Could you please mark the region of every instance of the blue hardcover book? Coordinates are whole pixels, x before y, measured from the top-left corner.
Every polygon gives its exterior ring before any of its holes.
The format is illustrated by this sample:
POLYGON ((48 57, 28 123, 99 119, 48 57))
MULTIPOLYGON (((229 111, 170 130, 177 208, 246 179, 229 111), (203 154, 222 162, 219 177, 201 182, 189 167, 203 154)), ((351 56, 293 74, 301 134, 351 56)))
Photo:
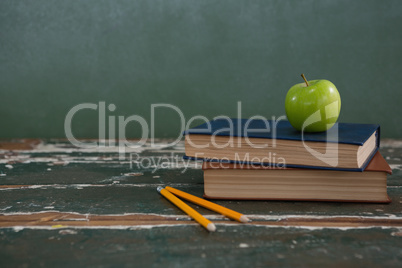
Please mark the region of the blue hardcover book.
POLYGON ((289 167, 342 170, 349 171, 363 171, 379 148, 380 138, 380 126, 371 124, 336 123, 331 129, 325 132, 305 133, 295 130, 288 121, 279 121, 255 119, 220 118, 184 131, 185 139, 185 154, 184 158, 189 159, 221 162, 240 163, 289 167))

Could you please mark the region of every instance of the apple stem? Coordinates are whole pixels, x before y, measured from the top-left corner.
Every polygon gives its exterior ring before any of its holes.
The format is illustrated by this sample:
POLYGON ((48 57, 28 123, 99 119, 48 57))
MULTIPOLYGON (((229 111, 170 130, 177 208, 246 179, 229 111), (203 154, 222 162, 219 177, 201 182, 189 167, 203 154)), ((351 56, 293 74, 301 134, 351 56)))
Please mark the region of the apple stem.
POLYGON ((301 76, 304 80, 307 86, 309 86, 308 82, 304 74, 302 72, 301 76))

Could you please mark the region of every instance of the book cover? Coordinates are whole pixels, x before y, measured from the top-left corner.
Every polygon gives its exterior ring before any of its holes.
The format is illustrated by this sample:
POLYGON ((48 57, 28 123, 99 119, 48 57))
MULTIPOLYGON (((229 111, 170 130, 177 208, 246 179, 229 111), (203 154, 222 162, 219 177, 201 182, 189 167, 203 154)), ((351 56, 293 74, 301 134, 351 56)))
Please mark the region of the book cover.
MULTIPOLYGON (((375 133, 376 143, 376 147, 360 168, 348 168, 336 167, 314 166, 298 164, 285 164, 289 167, 302 168, 309 168, 352 171, 363 171, 378 150, 380 143, 380 126, 375 124, 338 123, 331 129, 325 132, 307 133, 303 133, 294 129, 288 121, 278 121, 255 119, 251 120, 247 119, 225 118, 211 121, 187 130, 183 132, 183 136, 192 134, 201 135, 208 135, 242 137, 267 139, 288 140, 297 141, 330 143, 347 144, 361 146, 375 133)), ((200 158, 184 155, 184 159, 213 161, 217 161, 216 159, 200 158)), ((265 165, 277 165, 274 163, 259 163, 265 165)), ((228 160, 233 163, 237 161, 228 160)), ((254 162, 249 162, 253 164, 259 164, 254 162)))

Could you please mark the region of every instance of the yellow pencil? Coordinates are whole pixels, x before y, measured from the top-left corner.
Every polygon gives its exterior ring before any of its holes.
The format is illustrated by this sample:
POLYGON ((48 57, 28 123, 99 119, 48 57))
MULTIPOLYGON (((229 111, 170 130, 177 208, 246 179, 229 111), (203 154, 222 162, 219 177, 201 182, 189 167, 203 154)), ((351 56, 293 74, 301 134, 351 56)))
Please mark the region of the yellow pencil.
POLYGON ((157 191, 167 199, 199 223, 209 231, 215 231, 216 229, 215 225, 196 211, 190 207, 178 198, 162 187, 160 185, 158 188, 157 186, 157 191))
POLYGON ((165 189, 177 196, 196 204, 199 205, 216 212, 243 223, 251 221, 246 217, 246 216, 242 214, 224 207, 211 202, 201 198, 195 196, 184 192, 174 188, 167 186, 165 189))

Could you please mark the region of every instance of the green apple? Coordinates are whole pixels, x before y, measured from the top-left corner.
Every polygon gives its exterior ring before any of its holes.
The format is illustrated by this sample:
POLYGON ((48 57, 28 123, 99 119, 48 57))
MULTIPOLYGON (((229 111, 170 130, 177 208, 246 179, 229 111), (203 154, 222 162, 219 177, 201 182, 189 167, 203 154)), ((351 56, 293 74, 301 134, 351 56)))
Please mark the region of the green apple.
POLYGON ((290 88, 286 96, 285 107, 287 117, 290 123, 295 129, 306 132, 321 132, 330 129, 336 122, 339 116, 341 105, 341 100, 340 95, 334 84, 327 80, 315 80, 307 81, 303 74, 301 74, 306 83, 297 84, 290 88))

